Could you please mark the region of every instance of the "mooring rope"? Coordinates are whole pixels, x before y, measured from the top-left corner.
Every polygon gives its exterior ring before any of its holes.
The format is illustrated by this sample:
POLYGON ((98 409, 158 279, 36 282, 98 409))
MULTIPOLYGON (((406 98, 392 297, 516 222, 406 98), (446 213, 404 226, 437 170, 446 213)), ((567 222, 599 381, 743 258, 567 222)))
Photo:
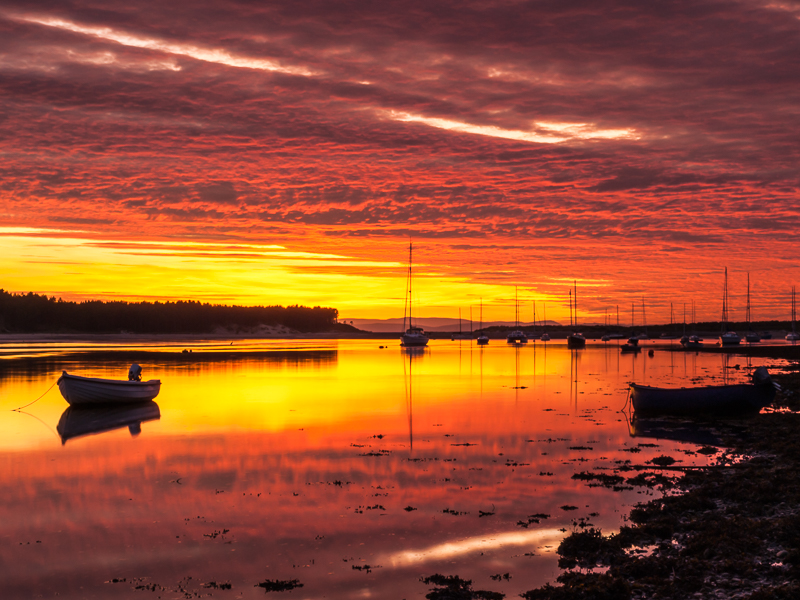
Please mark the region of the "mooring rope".
POLYGON ((631 397, 631 391, 630 383, 627 392, 625 404, 623 405, 619 411, 620 412, 624 412, 628 405, 630 401, 631 397))
POLYGON ((58 380, 56 380, 45 392, 33 401, 29 403, 19 407, 9 410, 18 412, 22 409, 32 405, 38 401, 46 395, 58 382, 58 380))

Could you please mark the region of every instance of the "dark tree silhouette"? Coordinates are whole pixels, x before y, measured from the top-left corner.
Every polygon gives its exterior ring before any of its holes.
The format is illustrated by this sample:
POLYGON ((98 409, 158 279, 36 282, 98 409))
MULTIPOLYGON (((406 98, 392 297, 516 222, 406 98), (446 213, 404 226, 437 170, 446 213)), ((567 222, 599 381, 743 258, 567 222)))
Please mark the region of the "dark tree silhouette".
POLYGON ((259 306, 251 307, 218 305, 193 301, 157 302, 137 302, 89 300, 81 302, 65 301, 59 298, 35 294, 12 294, 0 288, 0 331, 14 333, 118 333, 123 331, 134 333, 210 333, 219 328, 237 331, 248 331, 262 325, 274 326, 282 325, 300 332, 355 331, 351 326, 337 323, 338 310, 334 308, 294 306, 259 306))

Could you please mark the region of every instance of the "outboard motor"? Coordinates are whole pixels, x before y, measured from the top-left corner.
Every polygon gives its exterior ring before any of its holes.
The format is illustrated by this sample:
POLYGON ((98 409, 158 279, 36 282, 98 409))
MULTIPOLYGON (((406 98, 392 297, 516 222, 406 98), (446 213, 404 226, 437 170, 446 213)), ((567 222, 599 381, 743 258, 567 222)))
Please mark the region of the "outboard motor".
POLYGON ((771 378, 768 371, 766 367, 761 366, 753 371, 752 376, 752 382, 755 384, 764 384, 770 382, 771 378))
POLYGON ((140 365, 134 363, 130 368, 128 375, 129 381, 141 381, 142 373, 142 369, 140 365))

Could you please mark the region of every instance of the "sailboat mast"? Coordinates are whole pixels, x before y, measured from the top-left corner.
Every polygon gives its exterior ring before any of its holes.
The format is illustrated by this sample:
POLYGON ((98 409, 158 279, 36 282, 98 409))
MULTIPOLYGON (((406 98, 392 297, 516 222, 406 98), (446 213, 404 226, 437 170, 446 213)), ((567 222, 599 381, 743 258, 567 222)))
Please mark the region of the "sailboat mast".
POLYGON ((724 290, 723 297, 722 320, 722 331, 725 332, 727 328, 728 313, 727 302, 727 267, 725 267, 724 276, 724 290))
POLYGON ((569 293, 569 306, 570 324, 571 329, 573 326, 573 319, 572 298, 572 291, 570 288, 569 293))
POLYGON ((644 299, 642 296, 642 316, 644 331, 646 335, 647 332, 646 317, 644 299))
POLYGON ((413 246, 412 241, 409 244, 409 257, 408 280, 408 320, 409 328, 413 327, 412 316, 412 268, 413 246))
POLYGON ((686 333, 686 304, 684 301, 683 306, 683 334, 685 337, 686 333))
MULTIPOLYGON (((411 280, 410 261, 409 257, 409 268, 407 274, 406 291, 404 297, 404 310, 403 331, 405 332, 407 329, 406 325, 408 319, 408 325, 410 328, 410 316, 409 311, 410 307, 409 303, 410 291, 411 280)), ((410 250, 409 255, 410 257, 410 250)))
POLYGON ((578 326, 577 315, 577 287, 576 280, 574 280, 574 286, 575 290, 574 297, 574 301, 575 323, 575 329, 577 330, 578 326))
POLYGON ((750 293, 750 288, 749 273, 748 271, 747 278, 747 298, 746 315, 746 319, 748 326, 750 325, 751 317, 750 293))

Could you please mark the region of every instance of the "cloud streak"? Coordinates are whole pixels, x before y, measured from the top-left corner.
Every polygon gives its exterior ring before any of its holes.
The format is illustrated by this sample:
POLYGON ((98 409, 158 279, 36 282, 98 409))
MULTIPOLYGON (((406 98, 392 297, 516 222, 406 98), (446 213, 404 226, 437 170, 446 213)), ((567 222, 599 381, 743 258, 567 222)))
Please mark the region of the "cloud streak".
MULTIPOLYGON (((303 67, 284 66, 275 61, 248 57, 236 56, 225 50, 216 48, 205 48, 188 44, 179 44, 135 35, 107 27, 87 26, 57 18, 37 16, 23 16, 18 18, 24 21, 108 40, 123 45, 183 56, 197 60, 233 67, 285 73, 295 75, 311 76, 315 73, 303 67)), ((113 55, 108 55, 110 61, 113 61, 113 55)))
MULTIPOLYGON (((770 290, 800 275, 794 260, 794 232, 800 219, 800 110, 796 73, 800 67, 800 24, 791 6, 725 1, 676 2, 665 6, 624 3, 482 2, 303 3, 198 1, 189 7, 146 1, 135 5, 111 0, 100 9, 85 0, 38 2, 35 13, 26 2, 9 0, 0 19, 0 154, 0 213, 6 226, 79 230, 99 239, 281 245, 289 250, 395 263, 410 235, 429 248, 431 264, 452 276, 541 286, 542 293, 563 294, 554 282, 580 275, 590 279, 612 278, 623 302, 645 293, 666 312, 671 290, 692 294, 689 284, 727 263, 732 273, 749 271, 770 290), (465 246, 504 247, 511 241, 523 248, 514 252, 459 250, 465 246), (638 291, 627 282, 645 278, 638 291)), ((783 300, 755 289, 756 298, 777 315, 783 300)), ((615 298, 587 296, 585 309, 599 311, 615 298)), ((718 299, 701 285, 710 314, 718 299)))

